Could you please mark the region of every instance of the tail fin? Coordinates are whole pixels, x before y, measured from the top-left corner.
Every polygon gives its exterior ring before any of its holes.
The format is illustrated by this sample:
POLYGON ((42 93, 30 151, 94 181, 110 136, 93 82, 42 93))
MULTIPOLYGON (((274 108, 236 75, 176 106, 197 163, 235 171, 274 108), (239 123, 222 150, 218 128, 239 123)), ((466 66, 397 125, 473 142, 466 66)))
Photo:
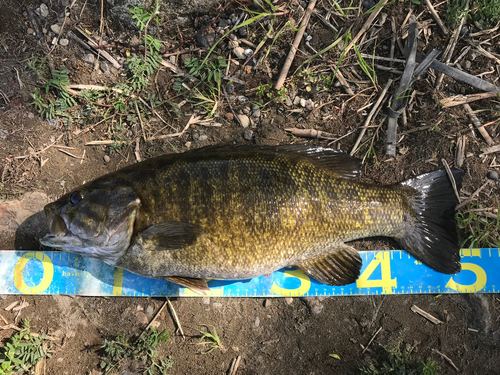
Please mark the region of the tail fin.
MULTIPOLYGON (((455 194, 451 183, 445 171, 441 170, 418 176, 402 183, 402 185, 411 187, 417 191, 417 195, 410 198, 409 203, 415 211, 416 216, 408 222, 408 227, 403 237, 398 239, 401 244, 408 252, 428 266, 441 273, 450 274, 457 273, 461 270, 458 237, 456 222, 454 218, 455 208, 458 203, 458 199, 455 194)), ((458 191, 461 187, 463 171, 458 169, 451 169, 458 191)))

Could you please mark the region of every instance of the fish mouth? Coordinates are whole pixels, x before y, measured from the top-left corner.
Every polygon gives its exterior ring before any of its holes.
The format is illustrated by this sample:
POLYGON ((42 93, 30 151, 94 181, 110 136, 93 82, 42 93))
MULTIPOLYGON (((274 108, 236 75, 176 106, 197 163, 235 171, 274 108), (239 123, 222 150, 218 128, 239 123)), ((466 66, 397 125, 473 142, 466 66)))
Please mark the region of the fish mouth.
POLYGON ((52 213, 49 218, 49 224, 50 234, 57 237, 62 236, 67 233, 67 227, 65 222, 61 215, 57 213, 53 212, 52 213))

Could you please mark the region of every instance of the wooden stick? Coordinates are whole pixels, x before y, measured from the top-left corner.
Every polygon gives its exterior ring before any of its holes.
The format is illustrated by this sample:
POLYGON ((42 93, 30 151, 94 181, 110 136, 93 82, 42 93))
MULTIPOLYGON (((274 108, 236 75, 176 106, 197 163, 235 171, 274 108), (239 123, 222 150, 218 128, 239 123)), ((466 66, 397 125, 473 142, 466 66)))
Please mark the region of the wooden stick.
POLYGON ((482 149, 482 153, 478 156, 480 157, 483 157, 489 154, 494 153, 500 151, 500 145, 496 145, 482 149))
POLYGON ((229 371, 229 375, 235 375, 239 366, 241 359, 241 355, 240 355, 235 359, 234 359, 232 363, 229 371))
POLYGON ((376 332, 372 337, 365 348, 363 349, 362 354, 365 352, 374 340, 378 334, 379 334, 382 329, 382 327, 379 327, 379 328, 376 332))
POLYGON ((466 139, 467 139, 466 135, 464 135, 459 138, 457 142, 456 156, 455 160, 455 164, 457 168, 461 168, 463 164, 465 157, 465 151, 466 139))
POLYGON ((372 118, 378 110, 389 88, 393 81, 392 79, 389 79, 386 84, 377 101, 372 108, 372 109, 368 115, 363 125, 363 127, 350 153, 351 156, 355 153, 366 131, 367 127, 370 122, 372 118))
POLYGON ((370 15, 358 33, 352 40, 343 52, 345 57, 347 54, 354 45, 366 32, 371 26, 371 25, 375 19, 384 7, 388 0, 382 0, 374 7, 376 8, 370 15))
POLYGON ((488 144, 490 146, 494 145, 494 143, 489 134, 480 121, 474 113, 469 104, 463 104, 463 106, 469 116, 475 127, 488 144))
POLYGON ((445 108, 451 107, 455 106, 465 104, 484 99, 496 97, 500 97, 500 94, 494 91, 482 93, 477 94, 465 95, 458 95, 442 99, 439 103, 445 108))
POLYGON ((170 310, 175 321, 179 331, 184 339, 185 339, 185 336, 181 325, 179 319, 173 306, 168 298, 167 297, 167 302, 170 310))
MULTIPOLYGON (((465 13, 461 19, 459 26, 455 29, 449 44, 445 51, 443 55, 445 58, 445 64, 449 64, 451 60, 455 47, 457 43, 460 32, 464 24, 466 18, 465 13)), ((435 88, 438 89, 440 88, 444 75, 442 72, 437 75, 435 88)), ((466 12, 469 8, 469 0, 467 0, 465 8, 466 12)))
POLYGON ((447 162, 445 159, 441 159, 441 161, 444 166, 451 183, 457 198, 458 202, 460 202, 460 197, 457 188, 455 179, 447 162))
POLYGON ((285 131, 289 132, 296 136, 301 137, 320 139, 332 140, 335 139, 334 135, 330 133, 313 129, 306 129, 290 128, 286 128, 285 131))
POLYGON ((475 191, 473 192, 469 198, 462 201, 456 208, 457 211, 464 206, 470 203, 474 198, 476 196, 486 187, 490 185, 491 180, 488 180, 475 191))
POLYGON ((293 43, 290 50, 277 81, 275 87, 276 90, 280 90, 284 83, 287 75, 295 56, 297 50, 301 40, 303 36, 313 10, 316 4, 316 0, 310 0, 309 4, 307 8, 301 23, 300 28, 296 35, 293 43))
POLYGON ((456 365, 455 365, 451 359, 444 354, 435 349, 432 349, 432 351, 444 358, 457 372, 461 372, 460 371, 456 365))
POLYGON ((433 323, 437 325, 438 324, 442 324, 443 322, 436 318, 432 315, 419 308, 418 306, 414 305, 411 307, 411 311, 418 314, 422 316, 433 323))
POLYGON ((427 6, 432 16, 438 25, 442 30, 444 34, 449 34, 449 32, 448 30, 440 18, 435 9, 430 1, 431 0, 425 0, 427 6))

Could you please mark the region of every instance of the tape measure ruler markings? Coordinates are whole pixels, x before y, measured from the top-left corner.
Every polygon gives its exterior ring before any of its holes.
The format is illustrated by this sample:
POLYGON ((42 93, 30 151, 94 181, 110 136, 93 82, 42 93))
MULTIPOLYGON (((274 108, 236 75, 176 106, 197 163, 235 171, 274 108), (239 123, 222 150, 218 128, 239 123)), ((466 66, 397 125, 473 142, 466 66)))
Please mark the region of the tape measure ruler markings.
MULTIPOLYGON (((432 270, 405 252, 398 250, 361 252, 363 263, 361 274, 356 283, 339 287, 328 286, 317 282, 296 269, 284 269, 267 276, 247 280, 237 281, 213 280, 208 283, 211 288, 210 296, 231 297, 315 296, 330 296, 400 294, 482 293, 496 293, 496 286, 500 284, 500 274, 496 270, 500 269, 500 249, 461 249, 462 272, 457 275, 445 275, 432 270)), ((115 269, 95 259, 85 258, 75 254, 59 252, 23 251, 0 251, 0 294, 60 294, 98 296, 199 296, 190 290, 165 281, 142 277, 120 269, 115 269)))

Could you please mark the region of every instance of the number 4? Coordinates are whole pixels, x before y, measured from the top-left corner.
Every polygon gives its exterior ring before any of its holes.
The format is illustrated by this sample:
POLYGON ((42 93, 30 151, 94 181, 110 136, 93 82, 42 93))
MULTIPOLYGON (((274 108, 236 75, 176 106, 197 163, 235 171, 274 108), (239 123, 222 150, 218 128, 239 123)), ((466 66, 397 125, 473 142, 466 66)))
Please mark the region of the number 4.
POLYGON ((361 274, 356 283, 358 288, 372 288, 379 287, 383 288, 383 294, 394 294, 393 288, 397 288, 397 278, 391 279, 390 258, 390 252, 378 252, 373 259, 368 265, 364 272, 361 274), (380 264, 381 270, 381 279, 369 280, 369 278, 375 270, 380 264))

